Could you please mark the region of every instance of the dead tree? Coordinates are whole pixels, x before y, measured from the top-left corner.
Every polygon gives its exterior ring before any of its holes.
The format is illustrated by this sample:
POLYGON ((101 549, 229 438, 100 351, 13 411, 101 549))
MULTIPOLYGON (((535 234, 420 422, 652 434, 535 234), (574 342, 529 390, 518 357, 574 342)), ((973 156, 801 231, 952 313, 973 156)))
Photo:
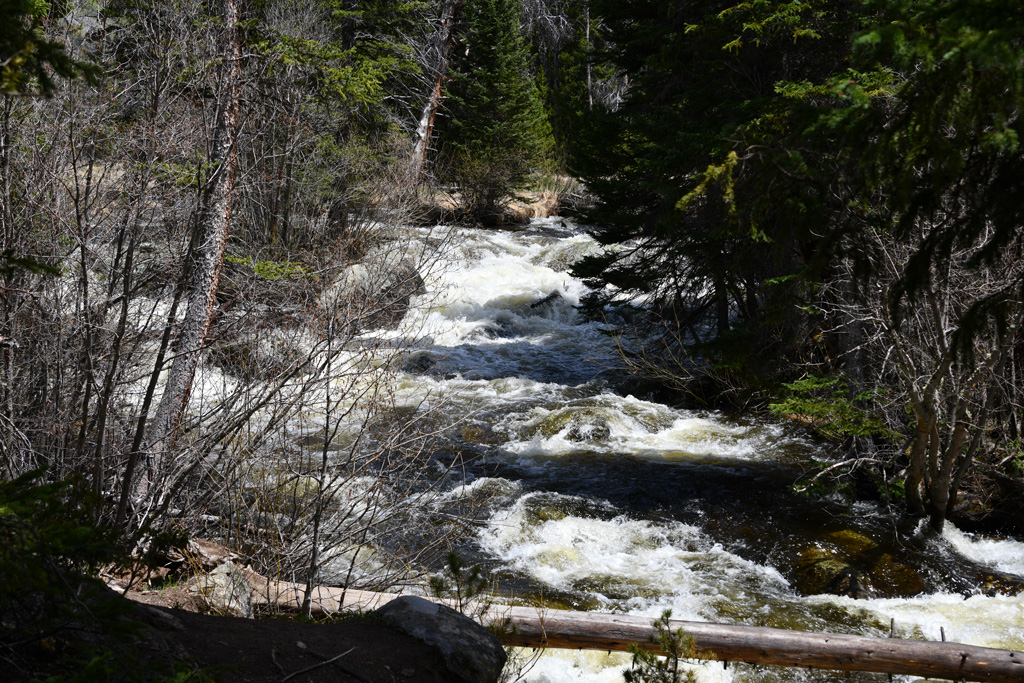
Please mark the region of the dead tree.
POLYGON ((437 113, 443 101, 443 86, 447 77, 451 53, 455 43, 454 27, 458 13, 463 4, 463 0, 445 0, 442 9, 440 23, 434 39, 437 55, 433 73, 433 85, 424 107, 416 130, 415 145, 410 161, 410 176, 417 180, 421 177, 425 166, 437 113))
POLYGON ((161 492, 152 488, 171 468, 170 460, 179 425, 188 402, 195 374, 214 310, 215 298, 226 245, 235 185, 236 145, 239 127, 242 81, 242 40, 240 22, 240 0, 223 0, 221 10, 225 33, 221 66, 221 82, 218 94, 216 126, 209 161, 210 174, 202 198, 196 228, 198 238, 189 265, 191 272, 185 316, 174 349, 174 358, 156 414, 149 430, 146 471, 141 473, 135 489, 137 501, 148 495, 152 503, 161 492))

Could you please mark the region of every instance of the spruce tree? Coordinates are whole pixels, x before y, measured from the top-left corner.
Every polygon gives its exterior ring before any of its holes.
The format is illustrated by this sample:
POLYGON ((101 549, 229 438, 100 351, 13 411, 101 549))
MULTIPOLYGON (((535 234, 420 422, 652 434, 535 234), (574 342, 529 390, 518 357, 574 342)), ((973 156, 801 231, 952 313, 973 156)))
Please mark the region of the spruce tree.
POLYGON ((627 295, 649 303, 656 330, 672 329, 663 358, 699 356, 725 379, 721 389, 762 384, 807 350, 802 346, 810 334, 808 320, 790 304, 799 294, 800 281, 793 276, 809 258, 803 247, 812 237, 829 198, 810 185, 794 201, 778 201, 780 188, 807 171, 797 168, 781 173, 744 163, 759 149, 775 147, 779 138, 794 131, 789 101, 775 89, 778 82, 822 81, 848 62, 853 21, 851 3, 830 1, 742 3, 732 0, 698 3, 652 0, 624 3, 613 0, 592 0, 590 9, 602 27, 603 47, 595 57, 596 65, 626 74, 630 83, 622 104, 610 111, 596 106, 576 133, 569 172, 582 179, 599 201, 588 217, 600 242, 615 247, 578 263, 576 272, 596 287, 591 302, 599 306, 627 295), (692 341, 699 349, 679 349, 692 341))
POLYGON ((529 173, 544 162, 551 146, 551 134, 537 86, 531 74, 529 48, 519 29, 520 4, 518 0, 469 0, 463 11, 463 42, 454 58, 449 104, 450 119, 444 132, 451 178, 459 186, 467 213, 478 220, 493 221, 499 219, 502 205, 512 198, 529 173))
POLYGON ((852 462, 874 461, 902 474, 907 507, 938 531, 957 508, 957 492, 995 430, 997 410, 1006 415, 1006 433, 1017 439, 1019 332, 1024 326, 1024 208, 1015 193, 1024 178, 1020 141, 1024 136, 1024 12, 1016 0, 927 0, 708 2, 594 0, 610 40, 603 57, 630 76, 630 90, 620 109, 594 113, 576 149, 575 169, 599 200, 591 216, 599 241, 616 247, 579 263, 576 272, 615 290, 597 290, 596 303, 630 295, 644 304, 652 319, 637 365, 672 386, 691 391, 690 377, 717 373, 722 390, 769 390, 777 380, 827 414, 833 429, 843 421, 841 406, 881 411, 891 444, 844 427, 852 462))

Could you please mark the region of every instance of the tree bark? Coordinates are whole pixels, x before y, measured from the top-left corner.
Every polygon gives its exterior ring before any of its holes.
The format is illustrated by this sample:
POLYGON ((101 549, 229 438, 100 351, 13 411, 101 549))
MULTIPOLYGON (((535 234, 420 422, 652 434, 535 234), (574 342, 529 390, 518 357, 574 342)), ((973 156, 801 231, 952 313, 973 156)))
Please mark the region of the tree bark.
MULTIPOLYGON (((952 643, 789 631, 779 629, 672 620, 669 625, 672 630, 680 628, 694 640, 700 658, 782 666, 913 675, 953 680, 986 681, 1019 681, 1024 679, 1024 653, 952 643)), ((504 644, 516 646, 628 651, 632 643, 657 652, 651 638, 656 634, 648 617, 553 610, 545 612, 523 607, 496 608, 492 612, 510 620, 511 631, 500 636, 504 644)))
POLYGON ((443 101, 443 84, 447 76, 451 54, 454 44, 454 30, 455 18, 464 0, 446 0, 442 8, 441 21, 438 33, 438 58, 433 86, 426 102, 417 127, 415 144, 410 163, 410 176, 417 181, 422 175, 426 162, 437 112, 443 101))
POLYGON ((242 79, 242 52, 240 20, 240 0, 222 0, 222 13, 225 35, 217 118, 209 161, 211 172, 201 203, 197 223, 199 238, 193 261, 185 316, 174 348, 175 356, 149 434, 148 471, 142 473, 137 493, 145 496, 156 480, 166 474, 170 467, 169 459, 180 422, 189 398, 195 373, 210 324, 225 250, 235 185, 236 142, 239 126, 242 79))

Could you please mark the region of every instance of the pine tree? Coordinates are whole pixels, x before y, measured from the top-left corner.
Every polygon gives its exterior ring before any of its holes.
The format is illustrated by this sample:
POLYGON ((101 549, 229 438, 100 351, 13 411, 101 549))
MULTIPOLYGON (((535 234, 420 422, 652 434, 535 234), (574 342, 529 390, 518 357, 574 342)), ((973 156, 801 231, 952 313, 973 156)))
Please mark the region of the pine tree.
MULTIPOLYGON (((655 0, 627 4, 593 0, 609 30, 608 59, 631 76, 630 92, 621 110, 597 114, 575 164, 598 198, 599 240, 620 247, 582 263, 577 272, 647 302, 666 341, 660 349, 646 348, 641 359, 682 389, 692 369, 713 364, 738 386, 766 379, 761 388, 795 373, 826 374, 829 382, 849 387, 848 406, 887 396, 871 406, 885 414, 886 429, 904 437, 891 443, 849 441, 851 450, 904 475, 908 510, 927 517, 936 531, 956 509, 958 489, 992 433, 989 426, 1001 404, 1019 407, 1017 381, 1019 331, 1024 325, 1024 209, 1012 190, 1024 179, 1020 150, 1024 101, 1023 11, 1015 0, 956 0, 790 1, 689 3, 655 0)), ((1014 416, 1006 432, 1017 433, 1014 416)))
POLYGON ((498 220, 503 204, 511 198, 531 171, 544 162, 551 146, 551 134, 537 86, 530 72, 528 46, 519 30, 520 7, 518 0, 470 0, 463 10, 464 44, 458 48, 454 61, 449 104, 450 114, 445 139, 450 157, 450 173, 462 192, 466 211, 470 216, 487 221, 498 220))
POLYGON ((77 61, 69 57, 61 43, 43 36, 41 26, 51 10, 50 3, 43 0, 0 0, 0 16, 4 17, 0 24, 0 95, 35 93, 50 94, 56 86, 54 75, 71 79, 79 75, 93 77, 97 74, 95 67, 85 62, 77 61))
POLYGON ((791 276, 801 268, 807 255, 802 251, 828 198, 810 186, 797 201, 778 201, 780 189, 803 171, 787 168, 788 175, 745 163, 757 149, 770 148, 794 129, 787 100, 775 88, 779 81, 816 81, 827 77, 848 59, 852 3, 831 1, 742 3, 731 0, 697 3, 651 0, 627 3, 593 0, 591 10, 600 20, 606 47, 596 56, 597 65, 610 65, 629 76, 626 99, 614 111, 595 107, 584 131, 577 133, 570 168, 599 200, 589 218, 601 243, 620 246, 583 261, 576 271, 596 285, 594 304, 604 304, 604 283, 615 286, 615 296, 635 296, 665 315, 656 328, 671 329, 664 358, 697 354, 725 377, 727 387, 760 382, 801 352, 809 334, 807 319, 790 304, 800 283, 791 276), (678 349, 685 342, 716 342, 695 352, 678 349), (760 182, 769 176, 775 185, 760 182))

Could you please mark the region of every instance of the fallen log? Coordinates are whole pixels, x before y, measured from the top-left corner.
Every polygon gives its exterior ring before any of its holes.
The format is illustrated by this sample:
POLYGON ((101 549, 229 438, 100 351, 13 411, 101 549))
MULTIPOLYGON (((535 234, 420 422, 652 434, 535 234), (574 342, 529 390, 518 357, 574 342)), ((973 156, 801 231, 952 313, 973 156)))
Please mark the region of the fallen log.
POLYGON ((545 304, 553 301, 560 297, 560 294, 557 290, 552 292, 548 295, 541 299, 531 304, 531 309, 535 309, 545 304))
MULTIPOLYGON (((1024 681, 1024 653, 948 642, 936 642, 792 631, 770 628, 671 620, 670 627, 673 631, 680 628, 693 639, 700 658, 793 667, 915 675, 952 680, 1018 682, 1024 681)), ((531 647, 628 651, 632 644, 658 652, 652 638, 655 634, 651 619, 637 616, 556 610, 539 611, 523 607, 509 607, 492 610, 508 623, 508 632, 501 636, 503 644, 531 647)))
MULTIPOLYGON (((694 640, 698 658, 791 667, 912 675, 960 681, 1024 682, 1024 653, 949 642, 919 641, 785 630, 771 628, 671 620, 670 629, 680 629, 694 640)), ((584 649, 606 651, 629 651, 632 644, 657 652, 653 638, 656 633, 650 618, 625 615, 495 605, 480 610, 484 624, 493 627, 505 645, 538 648, 584 649)), ((378 608, 399 595, 320 586, 312 590, 313 613, 330 614, 346 611, 366 611, 378 608)), ((248 575, 255 604, 295 611, 301 606, 304 585, 268 579, 252 572, 248 575)))
MULTIPOLYGON (((345 612, 365 612, 374 610, 400 596, 399 594, 374 592, 327 586, 314 586, 311 591, 310 604, 312 614, 316 616, 330 616, 345 612)), ((243 572, 250 586, 253 606, 288 612, 298 612, 303 604, 305 589, 304 584, 278 580, 263 576, 247 568, 243 572)))

